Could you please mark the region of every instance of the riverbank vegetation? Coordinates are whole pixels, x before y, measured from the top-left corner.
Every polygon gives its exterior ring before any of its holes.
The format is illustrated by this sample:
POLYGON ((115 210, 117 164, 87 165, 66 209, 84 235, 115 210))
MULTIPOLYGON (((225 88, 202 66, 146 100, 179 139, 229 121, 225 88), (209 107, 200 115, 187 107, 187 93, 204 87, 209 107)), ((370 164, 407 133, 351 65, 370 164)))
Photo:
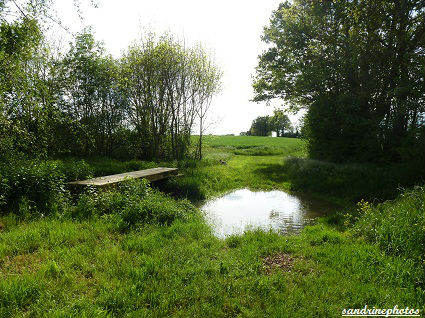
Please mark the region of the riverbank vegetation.
MULTIPOLYGON (((50 315, 59 316, 188 316, 257 316, 265 313, 269 316, 319 316, 339 317, 343 308, 368 306, 391 307, 395 304, 423 309, 424 287, 423 277, 425 216, 424 207, 425 191, 420 187, 403 193, 394 201, 376 205, 364 200, 356 207, 325 218, 317 225, 307 228, 298 236, 281 236, 273 232, 249 231, 241 236, 231 236, 223 240, 216 238, 200 211, 187 200, 179 200, 160 193, 142 181, 129 182, 111 191, 99 192, 91 190, 76 197, 70 197, 64 189, 64 181, 76 175, 93 175, 154 166, 158 163, 136 161, 124 162, 107 159, 51 161, 37 168, 33 165, 17 184, 28 185, 18 192, 22 196, 12 201, 20 203, 0 218, 0 268, 1 272, 0 295, 2 316, 50 315), (75 174, 67 176, 62 172, 73 170, 75 174), (31 191, 37 186, 45 191, 31 191)), ((236 150, 260 148, 265 143, 293 155, 303 156, 305 147, 302 141, 295 139, 256 137, 211 136, 206 139, 206 156, 202 162, 188 161, 178 163, 186 176, 172 180, 170 189, 192 190, 208 197, 239 187, 292 189, 292 180, 280 172, 290 159, 284 160, 284 155, 267 155, 235 154, 236 150), (278 164, 280 169, 269 169, 278 164)))
POLYGON ((358 221, 352 224, 349 217, 346 232, 340 232, 325 222, 305 229, 300 236, 283 236, 270 232, 254 231, 220 240, 214 236, 199 211, 186 201, 176 201, 151 189, 143 182, 129 182, 118 190, 95 194, 83 194, 75 204, 66 203, 55 216, 43 217, 38 214, 24 221, 13 213, 1 218, 0 255, 1 263, 0 310, 3 317, 41 316, 46 315, 73 317, 82 316, 195 316, 253 317, 258 315, 307 317, 320 316, 339 317, 343 308, 368 306, 391 307, 395 304, 423 309, 424 286, 423 263, 424 189, 420 188, 405 194, 394 202, 375 207, 363 203, 359 207, 358 221), (411 221, 418 225, 417 230, 411 232, 411 221))

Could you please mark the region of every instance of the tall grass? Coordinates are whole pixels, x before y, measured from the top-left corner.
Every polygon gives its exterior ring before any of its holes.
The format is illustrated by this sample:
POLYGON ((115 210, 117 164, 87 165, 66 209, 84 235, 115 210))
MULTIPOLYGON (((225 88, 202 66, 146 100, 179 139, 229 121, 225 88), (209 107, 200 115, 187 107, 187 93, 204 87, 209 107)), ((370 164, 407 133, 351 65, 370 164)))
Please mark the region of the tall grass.
MULTIPOLYGON (((378 244, 381 249, 392 255, 400 256, 406 259, 410 259, 419 264, 425 264, 425 191, 424 187, 417 187, 417 188, 403 192, 395 201, 388 201, 374 206, 365 201, 359 202, 358 206, 359 214, 359 218, 354 227, 354 231, 363 236, 369 241, 378 244)), ((422 282, 425 288, 425 278, 422 282)))
POLYGON ((337 197, 344 198, 352 202, 356 202, 362 199, 371 200, 380 200, 393 198, 398 194, 401 187, 407 187, 423 182, 421 176, 416 167, 404 166, 380 166, 368 164, 339 164, 303 158, 290 157, 285 159, 284 164, 284 171, 290 180, 292 189, 300 191, 317 193, 337 197))

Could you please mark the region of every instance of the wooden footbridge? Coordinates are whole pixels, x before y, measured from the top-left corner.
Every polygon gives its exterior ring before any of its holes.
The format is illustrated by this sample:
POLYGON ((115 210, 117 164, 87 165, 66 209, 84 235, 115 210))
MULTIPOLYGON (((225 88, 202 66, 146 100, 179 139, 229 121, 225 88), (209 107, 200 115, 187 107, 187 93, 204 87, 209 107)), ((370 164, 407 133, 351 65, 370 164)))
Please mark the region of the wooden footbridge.
POLYGON ((150 181, 155 181, 167 178, 174 176, 178 176, 178 169, 174 168, 158 167, 159 168, 154 168, 124 173, 106 176, 89 179, 88 180, 69 182, 68 184, 72 186, 88 186, 103 187, 116 184, 125 180, 129 179, 133 179, 144 178, 150 181))

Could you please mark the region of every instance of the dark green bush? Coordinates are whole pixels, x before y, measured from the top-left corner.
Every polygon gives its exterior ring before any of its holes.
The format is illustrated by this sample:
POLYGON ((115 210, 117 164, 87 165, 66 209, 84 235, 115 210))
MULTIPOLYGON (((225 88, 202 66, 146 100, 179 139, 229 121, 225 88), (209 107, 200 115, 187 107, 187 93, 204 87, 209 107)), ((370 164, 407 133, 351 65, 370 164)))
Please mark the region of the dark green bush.
POLYGON ((102 176, 122 173, 131 171, 140 170, 157 167, 157 164, 153 162, 137 160, 121 161, 109 158, 91 158, 86 160, 93 170, 94 176, 102 176))
POLYGON ((175 178, 168 180, 162 184, 161 183, 160 189, 177 197, 196 201, 199 200, 204 200, 206 197, 205 192, 202 186, 202 183, 200 178, 196 176, 190 176, 190 175, 183 178, 175 178))
POLYGON ((67 159, 69 160, 57 161, 59 166, 62 171, 67 181, 72 181, 88 179, 93 176, 94 172, 91 166, 84 160, 79 160, 67 159))

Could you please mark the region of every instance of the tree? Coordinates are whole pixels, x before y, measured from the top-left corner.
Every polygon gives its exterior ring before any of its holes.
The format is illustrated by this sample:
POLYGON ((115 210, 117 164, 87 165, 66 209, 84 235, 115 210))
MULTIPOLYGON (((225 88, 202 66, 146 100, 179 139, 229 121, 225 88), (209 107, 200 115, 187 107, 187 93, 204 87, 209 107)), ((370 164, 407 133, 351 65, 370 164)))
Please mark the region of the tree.
POLYGON ((252 136, 268 136, 271 134, 270 117, 268 116, 260 116, 253 120, 250 130, 252 136))
POLYGON ((99 155, 153 159, 181 159, 187 156, 195 123, 199 121, 200 137, 195 156, 202 159, 202 137, 211 99, 219 91, 221 72, 200 46, 190 48, 166 34, 158 38, 150 34, 140 42, 132 45, 121 59, 115 59, 106 54, 102 44, 96 41, 89 28, 76 35, 67 53, 54 56, 43 35, 45 21, 54 19, 50 13, 50 1, 40 0, 0 1, 0 158, 11 161, 17 156, 99 155))
POLYGON ((417 145, 409 148, 422 150, 411 153, 411 157, 424 156, 423 146, 419 146, 424 137, 425 95, 424 75, 425 69, 425 6, 423 0, 330 1, 296 0, 292 4, 285 2, 273 13, 269 26, 264 29, 263 40, 271 46, 260 57, 253 85, 255 92, 254 100, 258 101, 279 98, 286 100, 292 110, 296 111, 303 108, 307 110, 304 123, 304 133, 308 141, 310 155, 316 158, 336 161, 353 160, 369 161, 388 160, 399 160, 408 152, 405 145, 417 145))
POLYGON ((116 147, 118 141, 113 138, 125 120, 127 102, 119 85, 119 63, 110 56, 106 55, 103 46, 95 40, 92 32, 88 29, 76 35, 75 43, 71 43, 69 50, 60 64, 60 80, 63 84, 61 99, 62 99, 61 107, 62 117, 68 122, 68 127, 63 127, 66 133, 61 135, 67 140, 69 135, 73 135, 71 146, 73 154, 87 155, 94 154, 111 155, 116 147))
POLYGON ((196 70, 196 82, 197 90, 202 93, 198 94, 198 106, 196 111, 199 119, 199 135, 197 156, 200 161, 202 158, 202 142, 206 117, 209 109, 212 97, 220 91, 220 81, 222 74, 218 67, 207 55, 200 46, 197 50, 197 56, 196 61, 197 65, 196 70))
POLYGON ((25 0, 21 1, 3 0, 0 4, 0 140, 0 157, 11 160, 17 155, 42 156, 47 155, 55 146, 56 122, 61 120, 59 113, 61 82, 56 80, 57 64, 52 56, 49 45, 45 40, 43 32, 51 21, 59 24, 52 14, 50 9, 51 1, 41 0, 25 0))
POLYGON ((270 117, 270 121, 269 125, 271 130, 276 132, 277 137, 283 137, 287 131, 288 133, 292 131, 292 126, 291 122, 289 118, 282 110, 276 109, 275 108, 273 116, 270 117))
MULTIPOLYGON (((141 154, 149 158, 157 159, 167 157, 182 159, 187 153, 191 141, 190 136, 197 117, 200 122, 200 137, 202 139, 203 125, 211 98, 218 90, 221 74, 216 66, 200 47, 188 48, 181 42, 166 34, 158 39, 151 33, 141 42, 129 48, 121 62, 122 72, 122 86, 125 90, 129 103, 129 120, 136 133, 139 140, 138 147, 141 154)), ((201 157, 202 142, 200 142, 197 154, 201 157)))

